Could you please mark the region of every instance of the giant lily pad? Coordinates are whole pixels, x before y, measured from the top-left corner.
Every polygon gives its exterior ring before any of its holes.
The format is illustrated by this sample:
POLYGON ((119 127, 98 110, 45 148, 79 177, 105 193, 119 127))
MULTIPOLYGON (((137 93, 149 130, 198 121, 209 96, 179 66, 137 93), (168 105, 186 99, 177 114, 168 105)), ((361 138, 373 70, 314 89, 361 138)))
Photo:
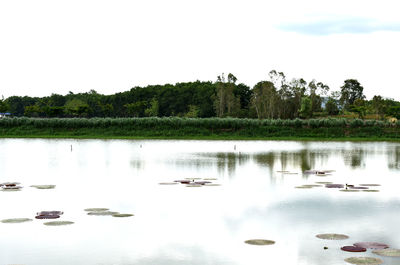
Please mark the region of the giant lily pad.
POLYGON ((213 183, 210 181, 195 181, 194 184, 203 185, 213 183))
POLYGON ((313 187, 309 186, 305 186, 304 185, 300 186, 295 186, 295 188, 300 189, 310 189, 313 187))
POLYGON ((188 184, 190 185, 186 185, 186 187, 201 187, 204 185, 194 184, 188 184))
POLYGON ((86 208, 88 209, 84 209, 84 211, 93 212, 102 212, 107 211, 110 209, 108 208, 86 208))
POLYGON ((374 190, 369 189, 367 190, 361 190, 364 192, 378 192, 381 190, 377 190, 373 189, 374 190))
POLYGON ((109 216, 117 214, 119 214, 119 212, 105 211, 97 211, 95 212, 89 212, 88 215, 101 216, 109 216))
POLYGON ((358 192, 361 190, 355 189, 340 189, 340 191, 345 192, 358 192))
POLYGON ((40 211, 42 212, 38 212, 37 215, 61 215, 64 213, 61 211, 40 211))
POLYGON ((301 186, 305 187, 321 187, 324 185, 314 184, 305 184, 301 186))
POLYGON ((383 256, 398 257, 400 257, 400 249, 393 249, 388 248, 384 249, 380 249, 371 251, 375 254, 383 256))
POLYGON ((4 219, 0 221, 3 223, 21 223, 25 222, 32 221, 32 219, 26 218, 13 218, 11 219, 4 219))
POLYGON ((352 189, 356 189, 363 190, 370 189, 368 187, 362 186, 356 186, 352 187, 352 189))
POLYGON ((135 215, 132 214, 114 214, 111 216, 116 217, 130 217, 135 215))
POLYGON ((319 234, 315 236, 319 238, 321 239, 332 240, 344 240, 349 238, 349 236, 342 234, 328 233, 326 234, 319 234))
POLYGON ((53 189, 57 186, 55 185, 32 185, 29 187, 33 187, 39 189, 53 189))
POLYGON ((48 215, 38 215, 34 217, 37 219, 55 219, 60 218, 60 215, 52 214, 48 215))
POLYGON ((344 188, 344 185, 342 184, 326 184, 325 187, 328 188, 344 188))
POLYGON ((383 263, 383 261, 381 259, 372 257, 349 257, 351 258, 346 258, 345 261, 352 264, 361 265, 365 264, 366 265, 378 265, 383 263))
POLYGON ((53 221, 51 222, 47 222, 43 223, 44 225, 51 226, 55 226, 70 225, 75 223, 71 221, 53 221))
POLYGON ((217 180, 217 178, 204 178, 204 180, 217 180))
POLYGON ((275 241, 271 240, 259 239, 249 239, 251 240, 246 240, 245 243, 253 245, 270 245, 275 244, 275 241))
POLYGON ((179 183, 177 182, 163 182, 159 183, 159 185, 175 185, 179 183))
POLYGON ((358 242, 353 244, 353 245, 357 247, 361 247, 371 249, 385 249, 390 247, 386 244, 374 242, 358 242))
POLYGON ((204 184, 204 186, 221 186, 221 184, 215 183, 207 183, 209 184, 204 184))
POLYGON ((342 249, 340 250, 351 252, 365 252, 366 250, 367 249, 363 247, 351 246, 344 246, 340 248, 342 249))

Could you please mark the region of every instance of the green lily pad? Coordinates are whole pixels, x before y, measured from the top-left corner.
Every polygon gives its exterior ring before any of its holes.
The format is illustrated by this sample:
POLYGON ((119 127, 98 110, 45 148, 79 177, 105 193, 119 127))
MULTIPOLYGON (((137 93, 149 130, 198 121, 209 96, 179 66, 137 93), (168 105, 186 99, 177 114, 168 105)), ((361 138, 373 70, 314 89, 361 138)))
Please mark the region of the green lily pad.
POLYGON ((316 235, 317 238, 329 240, 344 240, 349 238, 349 236, 342 234, 328 233, 326 234, 320 234, 316 235))
POLYGON ((207 183, 202 186, 221 186, 221 184, 215 183, 207 183))
POLYGON ((385 248, 387 249, 383 249, 373 250, 372 253, 383 256, 398 257, 400 257, 400 249, 395 249, 385 248))
POLYGON ((364 192, 380 192, 380 190, 374 190, 376 189, 371 190, 370 189, 366 190, 361 190, 364 192))
POLYGON ((51 226, 55 226, 70 225, 75 223, 71 221, 50 221, 52 222, 47 222, 43 223, 44 225, 51 226))
POLYGON ((324 185, 314 184, 305 184, 301 186, 305 187, 321 187, 324 185))
POLYGON ((217 180, 217 178, 205 178, 202 180, 217 180))
POLYGON ((295 188, 300 189, 310 189, 313 187, 309 186, 305 186, 304 185, 300 186, 295 186, 295 188))
POLYGON ((57 186, 55 185, 32 185, 29 187, 33 187, 39 189, 53 189, 57 186))
POLYGON ((186 187, 201 187, 204 185, 192 184, 188 184, 190 185, 186 185, 186 187))
POLYGON ((259 239, 252 239, 250 240, 246 240, 245 243, 253 245, 271 245, 275 244, 275 241, 271 240, 259 239))
POLYGON ((135 215, 132 214, 115 214, 111 216, 115 217, 130 217, 135 215))
POLYGON ((365 264, 372 265, 378 265, 383 263, 383 261, 381 259, 372 257, 349 257, 351 258, 346 258, 345 261, 352 264, 361 265, 365 264))
POLYGON ((12 218, 10 219, 4 219, 0 221, 3 223, 21 223, 25 222, 32 221, 32 219, 26 218, 12 218))
POLYGON ((108 208, 86 208, 88 209, 84 209, 84 211, 93 212, 102 212, 107 211, 110 209, 108 208))
POLYGON ((361 190, 353 189, 342 189, 339 191, 346 192, 358 192, 361 190))
POLYGON ((119 212, 105 211, 97 211, 95 212, 89 212, 88 215, 101 216, 109 216, 117 214, 119 214, 119 212))
POLYGON ((177 182, 163 182, 159 183, 159 185, 175 185, 179 183, 177 182))

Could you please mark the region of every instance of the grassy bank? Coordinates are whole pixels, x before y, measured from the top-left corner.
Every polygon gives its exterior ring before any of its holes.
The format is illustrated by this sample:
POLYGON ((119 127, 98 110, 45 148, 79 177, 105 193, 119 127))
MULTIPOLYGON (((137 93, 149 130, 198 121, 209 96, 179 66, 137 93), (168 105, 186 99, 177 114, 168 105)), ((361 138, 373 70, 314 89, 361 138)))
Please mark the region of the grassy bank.
POLYGON ((313 140, 317 139, 326 140, 400 140, 400 123, 392 123, 374 120, 342 119, 275 120, 238 119, 228 118, 222 119, 216 118, 200 119, 178 118, 100 118, 84 119, 78 118, 60 119, 10 118, 0 119, 0 137, 22 137, 31 138, 35 137, 52 138, 108 138, 131 139, 276 139, 313 140))

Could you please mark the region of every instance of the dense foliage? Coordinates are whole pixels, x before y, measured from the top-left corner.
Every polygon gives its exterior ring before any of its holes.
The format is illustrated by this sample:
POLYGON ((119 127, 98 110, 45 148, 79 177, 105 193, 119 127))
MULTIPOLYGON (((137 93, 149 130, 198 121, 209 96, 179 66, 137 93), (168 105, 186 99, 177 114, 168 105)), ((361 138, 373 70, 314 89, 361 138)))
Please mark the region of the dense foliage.
POLYGON ((123 117, 176 117, 199 118, 221 117, 271 119, 310 119, 310 118, 352 114, 359 118, 363 118, 371 114, 382 120, 389 117, 400 118, 400 103, 391 99, 385 99, 378 95, 368 102, 363 94, 363 88, 357 80, 353 79, 345 80, 341 90, 328 94, 330 88, 321 82, 313 81, 307 82, 301 78, 288 81, 283 73, 272 70, 269 74, 269 80, 258 82, 253 88, 241 83, 237 84, 237 78, 231 74, 218 76, 217 82, 194 82, 160 85, 152 85, 144 87, 135 87, 125 92, 108 95, 102 95, 93 90, 86 93, 75 94, 71 92, 66 95, 53 94, 46 97, 13 96, 0 100, 0 113, 9 112, 13 117, 62 118, 123 117))

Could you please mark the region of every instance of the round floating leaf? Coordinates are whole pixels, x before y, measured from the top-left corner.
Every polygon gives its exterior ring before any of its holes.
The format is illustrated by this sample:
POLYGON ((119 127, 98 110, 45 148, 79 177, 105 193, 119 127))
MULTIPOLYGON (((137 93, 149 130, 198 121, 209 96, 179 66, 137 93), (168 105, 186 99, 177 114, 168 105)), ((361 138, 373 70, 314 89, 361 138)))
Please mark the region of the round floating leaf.
POLYGON ((215 183, 207 183, 209 184, 204 184, 204 186, 221 186, 221 184, 215 183))
POLYGON ((361 247, 369 249, 385 249, 390 247, 386 244, 374 242, 358 242, 354 244, 353 245, 357 247, 361 247))
POLYGON ((217 180, 217 178, 204 178, 204 180, 217 180))
POLYGON ((13 218, 11 219, 4 219, 0 221, 3 223, 21 223, 25 222, 32 221, 32 219, 26 218, 13 218))
POLYGON ((182 184, 187 184, 191 183, 191 180, 176 180, 173 182, 180 182, 182 184))
POLYGON ((363 190, 370 189, 368 187, 358 186, 353 186, 352 189, 356 189, 363 190))
POLYGON ((381 186, 381 184, 359 184, 359 186, 368 186, 366 187, 373 186, 381 186))
POLYGON ((207 184, 213 183, 209 181, 195 181, 194 184, 202 185, 207 184))
POLYGON ((0 186, 9 186, 7 187, 15 186, 20 184, 22 183, 16 182, 3 182, 5 183, 1 183, 0 186))
POLYGON ((367 249, 363 247, 351 246, 344 246, 340 248, 342 249, 340 250, 351 252, 365 252, 366 250, 367 249))
POLYGON ((346 192, 358 192, 361 190, 353 189, 342 189, 339 191, 346 192))
POLYGON ((33 187, 39 189, 53 189, 57 186, 55 185, 32 185, 29 187, 33 187))
POLYGON ((305 186, 304 185, 300 186, 295 186, 295 188, 300 189, 310 189, 313 187, 309 186, 305 186))
POLYGON ((369 190, 361 190, 364 192, 378 192, 381 190, 373 190, 367 189, 369 190))
POLYGON ((345 261, 352 264, 361 265, 365 264, 368 265, 378 265, 383 263, 383 261, 381 259, 372 257, 349 257, 351 258, 346 258, 345 261))
POLYGON ((188 184, 190 185, 186 185, 186 187, 201 187, 204 185, 194 184, 188 184))
POLYGON ((190 178, 189 177, 184 179, 189 180, 200 180, 201 178, 196 177, 190 178))
POLYGON ((321 170, 322 172, 329 173, 335 172, 337 170, 321 170))
POLYGON ((159 185, 174 185, 179 183, 177 182, 163 182, 159 183, 159 185))
POLYGON ((275 244, 275 241, 262 239, 253 239, 249 240, 246 240, 245 243, 253 245, 271 245, 275 244))
POLYGON ((105 211, 98 211, 96 212, 89 212, 88 215, 101 216, 110 216, 112 215, 119 214, 119 212, 105 211))
POLYGON ((110 209, 108 208, 86 208, 88 209, 84 209, 84 211, 93 212, 102 212, 107 211, 110 209))
POLYGON ((47 222, 43 223, 44 225, 51 226, 55 226, 70 225, 75 223, 71 221, 53 221, 51 222, 47 222))
POLYGON ((4 188, 3 186, 2 191, 5 192, 12 192, 21 191, 21 189, 19 188, 14 189, 8 188, 4 188))
POLYGON ((312 184, 306 184, 301 186, 305 187, 321 187, 324 185, 312 184))
POLYGON ((34 218, 39 219, 55 219, 60 218, 60 215, 52 214, 48 215, 38 215, 34 218))
POLYGON ((342 184, 326 184, 325 187, 328 188, 344 188, 344 185, 342 184))
POLYGON ((315 170, 307 170, 302 173, 306 174, 315 174, 318 172, 315 170))
POLYGON ((321 239, 332 240, 341 240, 348 239, 349 237, 349 236, 342 234, 329 233, 325 234, 319 234, 315 236, 319 238, 321 239))
POLYGON ((135 215, 132 214, 115 214, 111 216, 115 217, 130 217, 135 215))
POLYGON ((40 211, 42 212, 38 212, 37 215, 61 215, 64 213, 61 211, 40 211))
POLYGON ((398 257, 400 257, 400 249, 393 249, 387 248, 385 249, 380 249, 372 251, 375 254, 383 256, 398 257))

